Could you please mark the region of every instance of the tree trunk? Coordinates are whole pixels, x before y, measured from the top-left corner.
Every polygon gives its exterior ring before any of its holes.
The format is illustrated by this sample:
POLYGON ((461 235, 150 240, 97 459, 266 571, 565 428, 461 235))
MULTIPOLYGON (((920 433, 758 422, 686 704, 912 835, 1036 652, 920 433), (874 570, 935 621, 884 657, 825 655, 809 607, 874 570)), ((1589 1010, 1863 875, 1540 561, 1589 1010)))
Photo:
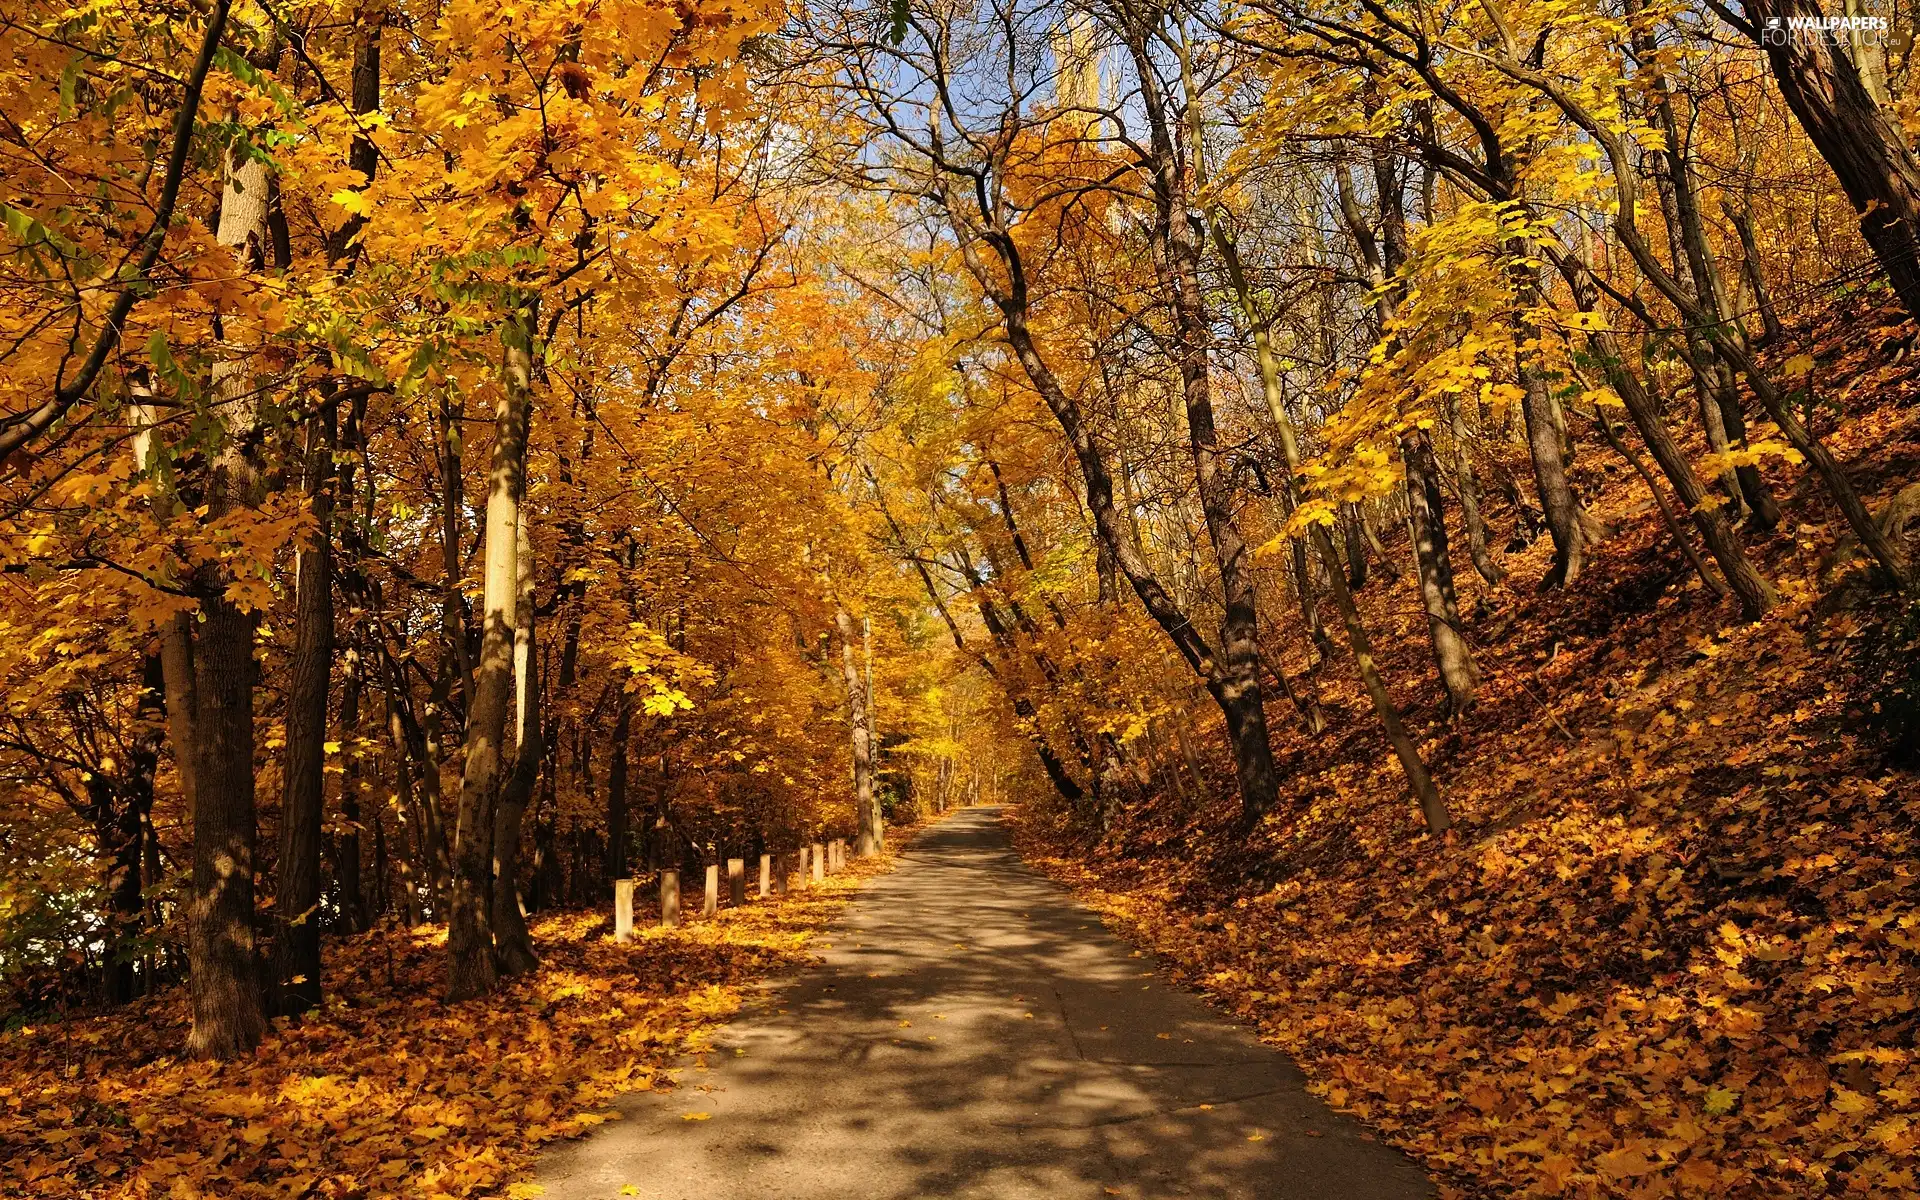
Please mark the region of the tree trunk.
POLYGON ((1140 94, 1150 134, 1155 219, 1153 233, 1161 249, 1154 262, 1173 298, 1174 349, 1181 379, 1195 483, 1220 582, 1223 609, 1217 655, 1207 664, 1206 683, 1225 717, 1245 819, 1254 823, 1273 809, 1279 791, 1263 704, 1256 590, 1251 554, 1237 525, 1231 472, 1224 469, 1211 395, 1211 322, 1200 272, 1200 246, 1187 189, 1187 176, 1144 38, 1132 36, 1128 48, 1143 86, 1140 94))
POLYGON ((488 900, 491 885, 493 816, 502 781, 503 746, 514 685, 515 610, 517 603, 518 511, 522 499, 531 390, 535 303, 528 299, 503 322, 504 368, 496 415, 487 497, 482 642, 466 724, 466 754, 454 843, 455 866, 449 903, 449 999, 461 1000, 492 991, 497 981, 488 900))
POLYGON ((356 751, 364 684, 358 646, 350 644, 342 657, 343 681, 340 709, 340 740, 343 750, 340 795, 342 826, 336 857, 336 880, 339 887, 341 914, 345 928, 353 932, 362 932, 371 926, 364 882, 360 766, 356 751))
MULTIPOLYGON (((185 812, 190 823, 195 804, 194 769, 195 756, 193 730, 195 707, 192 654, 193 616, 181 611, 161 624, 158 660, 163 682, 164 716, 185 812)), ((132 417, 140 429, 133 442, 134 469, 145 475, 156 466, 155 426, 158 418, 148 375, 142 369, 129 378, 129 389, 134 399, 132 417)), ((156 516, 164 521, 175 496, 157 471, 150 477, 156 487, 151 502, 156 516)))
POLYGON ((317 527, 314 539, 301 550, 298 561, 294 642, 287 687, 280 845, 274 919, 280 1011, 292 1015, 320 1006, 322 994, 318 909, 321 885, 321 852, 325 783, 325 753, 334 620, 332 596, 332 458, 335 442, 333 409, 309 422, 306 487, 317 527))
POLYGON ((1745 619, 1756 620, 1778 599, 1772 587, 1754 568, 1722 507, 1709 501, 1685 454, 1676 443, 1660 415, 1658 405, 1626 366, 1617 343, 1610 333, 1596 333, 1590 336, 1591 347, 1604 364, 1610 385, 1622 399, 1633 422, 1694 523, 1732 591, 1737 595, 1745 619))
POLYGON ((609 879, 626 878, 629 873, 630 811, 628 795, 630 775, 629 760, 629 745, 632 709, 629 695, 622 687, 616 700, 616 713, 610 752, 606 814, 608 841, 605 870, 609 879))
POLYGON ((1920 320, 1920 164, 1894 116, 1875 101, 1861 72, 1837 39, 1821 33, 1790 30, 1786 25, 1792 17, 1819 17, 1822 11, 1815 0, 1750 0, 1743 8, 1783 96, 1820 154, 1827 161, 1859 216, 1861 230, 1909 316, 1920 320))
POLYGON ((195 766, 198 760, 194 733, 197 709, 193 655, 193 615, 178 612, 162 627, 160 653, 165 682, 168 738, 173 754, 185 814, 190 824, 196 806, 195 766))
POLYGON ((1593 422, 1602 436, 1629 464, 1646 486, 1669 533, 1700 580, 1719 599, 1730 594, 1727 584, 1705 564, 1687 536, 1681 522, 1652 473, 1640 457, 1623 439, 1607 417, 1603 408, 1596 406, 1593 422))
POLYGON ((1572 585, 1583 568, 1587 543, 1586 528, 1578 501, 1567 478, 1563 441, 1553 415, 1547 382, 1522 349, 1517 365, 1523 396, 1522 407, 1529 456, 1546 525, 1554 545, 1554 562, 1541 586, 1547 587, 1572 585))
POLYGON ((1417 429, 1404 435, 1401 441, 1409 511, 1409 524, 1423 606, 1427 615, 1432 652, 1453 713, 1464 713, 1472 702, 1479 680, 1477 665, 1461 630, 1437 467, 1428 433, 1417 429))
POLYGON ((1762 269, 1759 251, 1749 218, 1746 212, 1723 200, 1723 211, 1734 229, 1742 247, 1742 269, 1762 319, 1762 333, 1759 344, 1765 345, 1777 343, 1784 335, 1784 330, 1762 269))
POLYGON ((496 965, 502 975, 523 974, 539 967, 522 910, 518 888, 522 819, 539 775, 539 766, 544 755, 535 623, 534 560, 524 506, 519 510, 516 563, 517 593, 515 608, 515 673, 517 698, 516 749, 513 769, 501 792, 493 830, 494 874, 492 893, 492 921, 496 944, 496 965))
POLYGON ((1487 537, 1487 529, 1481 506, 1481 489, 1472 461, 1467 439, 1468 432, 1456 395, 1449 392, 1445 399, 1454 447, 1454 473, 1458 488, 1463 525, 1467 535, 1470 558, 1476 570, 1488 584, 1498 586, 1505 578, 1506 572, 1492 557, 1487 537))
POLYGON ((1452 825, 1446 807, 1385 685, 1372 656, 1370 640, 1351 594, 1339 572, 1332 544, 1323 525, 1314 525, 1312 534, 1319 552, 1328 569, 1336 608, 1341 616, 1364 687, 1381 722, 1431 834, 1438 837, 1452 825))
POLYGON ((109 775, 104 762, 89 783, 90 790, 98 785, 104 805, 96 801, 95 822, 100 849, 108 864, 106 883, 108 907, 103 953, 106 958, 107 1002, 118 1005, 134 999, 136 987, 137 946, 145 918, 144 859, 151 847, 151 817, 156 769, 164 732, 164 677, 160 656, 150 653, 145 660, 136 715, 136 728, 129 741, 127 761, 109 775))
POLYGON ((1351 502, 1341 502, 1339 521, 1347 571, 1346 579, 1349 589, 1357 591, 1364 588, 1368 575, 1368 548, 1360 526, 1360 516, 1357 505, 1351 502))
MULTIPOLYGON (((193 654, 195 714, 193 895, 188 918, 193 1022, 186 1049, 196 1057, 229 1058, 253 1050, 266 1029, 255 956, 254 903, 256 840, 253 708, 255 615, 227 596, 233 573, 217 561, 196 569, 192 585, 202 608, 193 654)), ((210 389, 226 428, 226 443, 216 460, 205 498, 209 523, 258 502, 259 469, 247 451, 259 405, 240 318, 223 313, 218 334, 224 347, 212 370, 210 389)), ((251 273, 264 269, 269 243, 269 173, 263 161, 229 154, 217 239, 232 252, 237 269, 251 273)))
POLYGON ((463 516, 463 436, 447 392, 441 392, 438 405, 439 451, 441 470, 441 539, 443 575, 442 626, 462 715, 468 711, 472 701, 473 669, 469 654, 466 608, 460 589, 463 574, 461 548, 463 516))
POLYGON ((403 895, 399 909, 409 928, 419 925, 423 918, 419 867, 427 862, 419 808, 415 796, 411 758, 397 702, 390 695, 387 714, 388 736, 393 762, 399 843, 397 859, 399 880, 403 895))
POLYGON ((841 641, 842 674, 849 704, 850 738, 857 832, 857 854, 862 857, 878 854, 880 847, 880 831, 877 827, 878 807, 874 793, 870 701, 857 658, 857 640, 852 617, 842 608, 835 607, 835 620, 841 641))

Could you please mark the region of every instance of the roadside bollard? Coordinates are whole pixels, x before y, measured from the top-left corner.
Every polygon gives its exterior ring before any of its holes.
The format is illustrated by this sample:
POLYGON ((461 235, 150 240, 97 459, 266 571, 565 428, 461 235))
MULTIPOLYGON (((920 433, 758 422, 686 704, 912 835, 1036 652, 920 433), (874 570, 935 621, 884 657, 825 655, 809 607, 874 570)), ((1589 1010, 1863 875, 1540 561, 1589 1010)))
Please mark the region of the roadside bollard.
POLYGON ((663 869, 660 874, 660 904, 663 927, 674 928, 680 924, 680 872, 675 869, 663 869))
POLYGON ((615 901, 614 928, 616 943, 630 943, 633 939, 633 904, 635 880, 628 878, 615 880, 615 901))
POLYGON ((824 846, 820 843, 813 843, 811 849, 811 871, 810 878, 813 883, 820 883, 825 877, 824 846))
POLYGON ((746 881, 744 860, 739 858, 729 858, 727 864, 730 906, 739 907, 744 905, 746 898, 746 881))
POLYGON ((758 890, 758 898, 763 900, 769 898, 771 883, 771 864, 772 856, 764 853, 760 858, 760 868, 758 890))
POLYGON ((706 867, 703 916, 713 916, 717 910, 719 886, 719 864, 711 864, 706 867))

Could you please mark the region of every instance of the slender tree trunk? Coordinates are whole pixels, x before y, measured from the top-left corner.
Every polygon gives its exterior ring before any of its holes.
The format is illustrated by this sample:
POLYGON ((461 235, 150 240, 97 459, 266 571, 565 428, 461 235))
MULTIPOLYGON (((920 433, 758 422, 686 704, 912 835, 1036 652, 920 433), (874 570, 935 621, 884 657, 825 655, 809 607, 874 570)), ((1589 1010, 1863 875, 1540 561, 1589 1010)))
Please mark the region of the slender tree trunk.
POLYGON ((498 971, 504 975, 523 974, 539 966, 522 910, 518 886, 522 823, 544 755, 535 623, 534 558, 524 506, 519 509, 516 559, 517 591, 515 606, 516 749, 513 769, 500 793, 493 834, 494 874, 492 893, 492 918, 498 971))
POLYGON ((879 810, 874 793, 870 700, 863 680, 857 655, 857 638, 852 618, 844 609, 836 607, 835 620, 841 641, 842 672, 849 703, 851 756, 857 825, 857 855, 865 857, 879 853, 881 833, 875 825, 879 810))
POLYGON ((1655 478, 1640 457, 1624 440, 1608 419, 1603 408, 1596 407, 1594 423, 1604 439, 1627 461, 1646 486, 1669 533, 1700 580, 1716 597, 1723 598, 1730 594, 1727 584, 1705 564, 1687 536, 1682 524, 1655 478))
POLYGON ((437 743, 415 716, 402 665, 390 650, 383 649, 388 698, 393 706, 389 717, 397 723, 396 737, 417 770, 417 845, 420 860, 427 869, 426 882, 435 918, 444 918, 452 883, 452 859, 446 836, 445 810, 437 743))
POLYGON ((144 664, 134 732, 129 743, 127 761, 109 778, 104 770, 94 776, 108 804, 95 810, 100 847, 108 864, 106 884, 108 907, 105 947, 108 1003, 123 1004, 135 998, 138 957, 136 950, 145 916, 144 859, 151 847, 151 814, 159 751, 164 738, 164 678, 160 656, 149 653, 144 664))
POLYGON ((616 712, 610 752, 606 814, 608 841, 605 870, 609 879, 626 878, 629 872, 628 852, 630 839, 629 780, 629 748, 632 708, 626 692, 622 689, 616 699, 616 712))
POLYGON ((1455 478, 1458 486, 1463 525, 1467 535, 1470 558, 1476 570, 1488 584, 1498 586, 1505 578, 1506 572, 1492 557, 1487 535, 1487 528, 1481 506, 1481 488, 1472 461, 1468 441, 1468 431, 1456 396, 1449 392, 1445 399, 1447 414, 1453 437, 1455 478))
MULTIPOLYGON (((195 759, 193 728, 196 709, 192 659, 193 615, 180 611, 161 624, 158 656, 163 679, 167 736, 172 752, 185 813, 190 821, 195 807, 194 771, 195 759)), ((135 470, 144 474, 155 468, 157 412, 147 372, 139 371, 130 376, 129 387, 134 400, 133 419, 140 428, 132 444, 135 470)), ((162 485, 162 476, 155 474, 152 506, 161 518, 175 499, 171 490, 162 485)))
POLYGON ((1373 658, 1370 639, 1344 578, 1339 575, 1334 550, 1324 526, 1315 525, 1312 536, 1330 574, 1332 595, 1343 622, 1363 685, 1381 722, 1431 834, 1438 837, 1452 825, 1447 809, 1388 691, 1373 658))
POLYGON ((318 907, 321 887, 321 852, 325 789, 325 749, 333 645, 332 550, 334 415, 331 408, 310 422, 308 436, 307 489, 317 529, 313 540, 301 550, 298 563, 294 641, 287 691, 278 883, 274 914, 280 1011, 292 1015, 320 1006, 322 994, 318 907))
POLYGON ((1409 522, 1422 601, 1428 620, 1430 640, 1438 671, 1454 713, 1464 713, 1471 704, 1480 676, 1471 650, 1461 632, 1441 494, 1437 479, 1438 469, 1427 432, 1416 429, 1402 437, 1402 452, 1409 511, 1409 522))
POLYGON ((1207 686, 1224 715, 1246 821, 1255 822, 1273 809, 1278 792, 1260 679, 1257 597, 1251 553, 1238 527, 1231 473, 1224 468, 1211 394, 1211 318, 1201 280, 1199 236, 1194 226, 1185 170, 1164 96, 1157 85, 1145 38, 1136 31, 1127 45, 1143 86, 1140 95, 1150 134, 1155 207, 1154 234, 1161 250, 1154 261, 1172 297, 1175 341, 1195 484, 1220 582, 1223 611, 1216 655, 1205 673, 1207 686))
POLYGON ((461 546, 464 504, 463 493, 464 440, 448 391, 440 392, 438 410, 441 473, 441 537, 443 577, 442 614, 443 633, 454 671, 455 689, 463 715, 471 706, 474 670, 469 655, 466 610, 460 589, 462 577, 461 546))
POLYGON ((1578 501, 1567 478, 1563 441, 1552 413, 1552 402, 1545 379, 1523 350, 1516 366, 1522 390, 1521 408, 1525 424, 1527 447, 1546 526, 1555 547, 1554 562, 1542 584, 1546 587, 1572 585, 1584 566, 1587 542, 1586 530, 1578 501))
POLYGON ((400 909, 409 928, 419 925, 422 920, 420 868, 427 863, 419 806, 416 799, 411 757, 397 698, 389 695, 387 715, 388 735, 393 763, 399 842, 397 862, 403 897, 400 909))
POLYGON ((1772 587, 1753 567, 1721 505, 1710 503, 1691 465, 1661 418, 1658 405, 1627 367, 1619 346, 1610 333, 1595 333, 1589 343, 1605 367, 1609 383, 1623 401, 1636 428, 1669 481, 1720 568, 1726 582, 1738 598, 1745 618, 1756 621, 1778 599, 1772 587))
POLYGON ((343 682, 340 709, 341 742, 343 753, 340 795, 342 826, 338 844, 336 869, 343 923, 351 932, 363 932, 371 926, 363 869, 363 813, 359 762, 356 750, 364 685, 357 646, 350 644, 342 658, 343 682))
POLYGON ((193 656, 193 616, 179 612, 162 626, 160 651, 166 690, 168 738, 173 754, 185 814, 190 822, 196 807, 195 769, 197 762, 196 740, 194 734, 197 705, 193 656))
POLYGON ((1777 344, 1784 335, 1784 330, 1776 307, 1762 270, 1759 250, 1748 213, 1723 200, 1723 211, 1734 229, 1742 248, 1742 271, 1752 292, 1762 320, 1762 333, 1759 345, 1777 344))
POLYGON ((503 748, 514 685, 514 627, 517 598, 518 513, 523 494, 532 375, 533 334, 538 320, 530 299, 503 323, 504 371, 496 413, 486 512, 482 645, 467 716, 466 751, 454 845, 455 868, 449 900, 449 999, 461 1000, 492 991, 497 981, 488 899, 491 886, 493 813, 501 789, 503 748))

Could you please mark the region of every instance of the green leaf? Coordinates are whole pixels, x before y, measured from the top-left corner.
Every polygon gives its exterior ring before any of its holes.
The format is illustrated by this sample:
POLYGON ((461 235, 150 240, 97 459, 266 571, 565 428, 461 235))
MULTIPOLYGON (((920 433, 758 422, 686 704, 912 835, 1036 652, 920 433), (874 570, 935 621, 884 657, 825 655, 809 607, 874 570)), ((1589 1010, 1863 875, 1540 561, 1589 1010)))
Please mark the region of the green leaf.
POLYGON ((63 120, 72 118, 77 108, 76 92, 78 79, 85 61, 85 55, 78 55, 67 64, 60 77, 59 84, 60 115, 63 120))

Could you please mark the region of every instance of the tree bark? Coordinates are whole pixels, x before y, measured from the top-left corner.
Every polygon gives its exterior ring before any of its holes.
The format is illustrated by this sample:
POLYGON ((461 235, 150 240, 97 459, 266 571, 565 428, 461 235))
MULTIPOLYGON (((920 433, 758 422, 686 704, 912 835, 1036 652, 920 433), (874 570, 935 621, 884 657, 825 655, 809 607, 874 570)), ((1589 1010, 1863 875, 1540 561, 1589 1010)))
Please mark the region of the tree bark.
POLYGON ((1515 364, 1523 396, 1521 406, 1525 427, 1528 452, 1547 529, 1555 547, 1554 562, 1541 586, 1547 587, 1572 585, 1582 570, 1586 558, 1587 534, 1579 503, 1566 474, 1565 447, 1552 411, 1552 401, 1545 379, 1522 348, 1515 364))
POLYGON ((1497 586, 1505 579, 1506 571, 1493 559, 1487 537, 1487 528, 1481 506, 1482 493, 1468 444, 1468 431, 1456 396, 1450 393, 1444 398, 1453 439, 1454 457, 1454 474, 1459 494, 1463 525, 1467 535, 1470 558, 1476 570, 1488 584, 1497 586))
POLYGON ((496 413, 487 498, 482 641, 466 723, 466 754, 454 843, 455 867, 449 899, 449 999, 460 1000, 491 992, 497 981, 488 899, 491 888, 493 814, 501 789, 504 741, 514 685, 514 625, 517 600, 518 510, 522 499, 532 381, 533 334, 536 324, 535 301, 527 298, 503 322, 504 369, 496 413))
POLYGON ((1130 31, 1128 48, 1142 84, 1140 94, 1150 134, 1155 219, 1153 232, 1161 250, 1154 262, 1172 296, 1177 367, 1181 377, 1195 483, 1220 581, 1223 612, 1219 633, 1219 653, 1207 673, 1207 684, 1225 718, 1245 818, 1250 824, 1269 812, 1277 800, 1278 786, 1264 709, 1258 630, 1257 594, 1251 557, 1236 520, 1231 472, 1223 469, 1211 393, 1211 322, 1200 272, 1200 247, 1173 125, 1148 52, 1144 30, 1130 31))
POLYGON ((534 559, 524 505, 519 509, 516 562, 517 588, 515 607, 516 748, 513 769, 502 789, 494 823, 493 850, 492 924, 496 943, 496 966, 501 975, 523 974, 539 967, 523 912, 518 887, 522 825, 544 754, 535 622, 534 559))
POLYGON ((1341 616, 1364 687, 1388 737, 1431 835, 1443 835, 1451 825, 1450 815, 1386 687, 1373 658, 1370 640, 1346 582, 1339 574, 1333 546, 1324 526, 1314 525, 1312 534, 1316 547, 1329 570, 1332 593, 1337 611, 1341 616))
POLYGON ((622 687, 616 699, 616 711, 610 753, 606 815, 608 842, 606 853, 606 873, 609 880, 627 877, 629 870, 628 854, 630 834, 629 782, 630 778, 629 753, 632 708, 629 696, 622 687))
POLYGON ((125 764, 100 763, 88 785, 92 797, 97 841, 108 866, 105 883, 108 905, 105 941, 106 997, 110 1004, 123 1004, 134 998, 137 981, 137 948, 145 916, 144 859, 151 846, 151 818, 157 762, 164 737, 164 680, 160 656, 151 653, 145 658, 135 721, 125 764))
POLYGON ((290 1016, 319 1006, 322 996, 318 909, 321 886, 321 852, 325 783, 325 748, 333 638, 331 522, 335 413, 329 408, 309 423, 306 488, 317 527, 313 540, 300 551, 297 575, 294 644, 287 683, 280 848, 274 918, 280 1010, 290 1016))
POLYGON ((1746 212, 1723 200, 1723 211, 1734 229, 1741 245, 1743 258, 1742 269, 1762 319, 1762 334, 1758 344, 1776 344, 1784 335, 1784 330, 1761 266, 1760 254, 1750 220, 1746 212))
POLYGON ((463 517, 463 436, 448 393, 441 391, 437 412, 439 431, 438 445, 441 469, 441 539, 443 575, 442 626, 461 712, 465 715, 471 704, 474 671, 469 654, 466 608, 460 590, 462 578, 461 545, 463 517))
POLYGON ((1437 479, 1438 470, 1428 433, 1415 429, 1401 439, 1410 528, 1423 607, 1427 615, 1432 652, 1453 713, 1464 713, 1471 704, 1479 681, 1478 665, 1461 631, 1441 495, 1437 479))
POLYGON ((1610 385, 1623 401, 1636 428, 1688 512, 1748 620, 1758 620, 1777 599, 1775 591, 1753 566, 1720 504, 1709 501, 1686 456, 1671 435, 1659 413, 1659 407, 1627 367, 1612 334, 1596 333, 1591 338, 1592 348, 1604 364, 1610 385))
POLYGON ((1835 38, 1787 29, 1790 18, 1821 16, 1816 0, 1748 0, 1743 6, 1749 25, 1744 31, 1761 45, 1782 94, 1819 153, 1828 162, 1859 217, 1860 229, 1910 318, 1920 319, 1920 164, 1893 115, 1876 102, 1858 66, 1835 38))
MULTIPOLYGON (((253 706, 255 613, 241 608, 227 593, 234 576, 224 564, 209 563, 196 570, 192 587, 202 607, 194 651, 195 746, 194 868, 189 920, 192 1017, 187 1049, 195 1057, 228 1058, 252 1051, 266 1030, 255 957, 254 900, 257 831, 255 802, 253 706)), ((221 314, 218 333, 223 349, 211 372, 210 391, 225 426, 226 443, 216 459, 206 494, 207 521, 217 521, 258 502, 259 470, 247 448, 258 417, 257 384, 246 356, 254 349, 242 337, 235 314, 221 314)), ((229 153, 216 240, 229 249, 239 270, 252 274, 265 268, 269 243, 269 172, 264 161, 229 153)))
POLYGON ((852 617, 842 608, 836 607, 835 620, 841 641, 842 674, 849 702, 851 755, 857 830, 857 854, 862 857, 878 854, 881 844, 881 833, 878 827, 880 812, 874 790, 871 703, 857 657, 857 642, 852 617))

